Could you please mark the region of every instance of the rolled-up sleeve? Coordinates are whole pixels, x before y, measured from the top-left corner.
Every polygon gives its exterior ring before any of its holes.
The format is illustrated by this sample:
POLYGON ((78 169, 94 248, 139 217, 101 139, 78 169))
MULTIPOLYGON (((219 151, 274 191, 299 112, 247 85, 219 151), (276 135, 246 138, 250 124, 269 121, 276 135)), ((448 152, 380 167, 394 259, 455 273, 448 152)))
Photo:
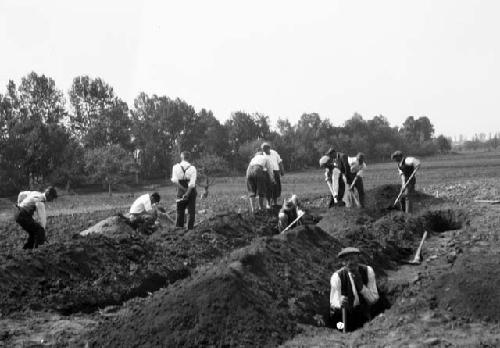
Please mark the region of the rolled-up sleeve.
POLYGON ((414 157, 407 157, 405 160, 405 164, 409 166, 419 167, 421 162, 417 159, 414 157))
POLYGON ((330 283, 331 288, 330 295, 330 307, 333 308, 340 308, 341 306, 340 298, 341 290, 341 284, 340 279, 337 273, 334 273, 331 278, 330 283))
POLYGON ((37 202, 36 204, 36 208, 38 216, 39 217, 41 226, 44 228, 46 227, 46 215, 45 204, 42 202, 37 202))
POLYGON ((366 286, 365 286, 361 289, 360 293, 366 301, 370 304, 372 304, 378 301, 379 297, 376 282, 375 274, 372 267, 368 266, 367 265, 368 281, 368 282, 366 286))

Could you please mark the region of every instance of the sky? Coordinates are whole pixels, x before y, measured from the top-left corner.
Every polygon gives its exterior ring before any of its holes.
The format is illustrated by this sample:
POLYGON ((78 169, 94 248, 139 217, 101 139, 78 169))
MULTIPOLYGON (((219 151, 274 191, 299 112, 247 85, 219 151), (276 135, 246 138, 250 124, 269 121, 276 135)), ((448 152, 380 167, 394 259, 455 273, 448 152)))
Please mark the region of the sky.
POLYGON ((296 122, 302 113, 316 112, 340 126, 357 111, 367 120, 382 114, 394 125, 400 125, 409 116, 428 116, 435 127, 436 133, 454 137, 463 134, 469 137, 476 133, 500 132, 500 23, 500 0, 318 0, 302 1, 286 0, 110 1, 0 0, 0 93, 4 93, 9 78, 17 82, 31 71, 54 78, 57 87, 67 93, 75 76, 100 77, 113 87, 116 94, 132 107, 134 98, 141 92, 183 99, 197 109, 210 109, 219 120, 226 121, 234 111, 258 112, 268 115, 273 122, 281 118, 296 122))

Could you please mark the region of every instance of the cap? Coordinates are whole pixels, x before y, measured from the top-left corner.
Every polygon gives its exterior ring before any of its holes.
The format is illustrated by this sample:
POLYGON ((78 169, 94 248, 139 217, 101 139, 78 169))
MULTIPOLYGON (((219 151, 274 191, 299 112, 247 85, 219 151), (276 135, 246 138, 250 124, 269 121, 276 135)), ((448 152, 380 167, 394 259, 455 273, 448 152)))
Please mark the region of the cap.
POLYGON ((320 167, 324 167, 330 160, 330 157, 326 155, 325 155, 320 158, 319 163, 320 167))
POLYGON ((338 254, 338 258, 341 258, 347 255, 352 254, 360 254, 360 250, 358 248, 352 247, 346 247, 348 248, 343 248, 338 254))
POLYGON ((396 150, 393 154, 392 152, 391 159, 393 159, 397 157, 402 157, 403 155, 402 151, 397 150, 397 152, 396 150))
POLYGON ((269 142, 264 142, 263 144, 262 142, 261 148, 264 149, 265 147, 269 147, 270 149, 271 146, 269 142))

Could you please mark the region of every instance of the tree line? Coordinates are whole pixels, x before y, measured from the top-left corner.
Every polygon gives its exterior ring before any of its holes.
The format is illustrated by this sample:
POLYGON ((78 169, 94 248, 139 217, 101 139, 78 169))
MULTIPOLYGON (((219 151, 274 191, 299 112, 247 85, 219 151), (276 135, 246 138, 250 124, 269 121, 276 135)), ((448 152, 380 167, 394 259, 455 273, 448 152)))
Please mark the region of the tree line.
POLYGON ((227 122, 221 123, 210 110, 202 109, 198 112, 183 99, 140 93, 131 107, 117 96, 110 85, 100 78, 85 76, 75 77, 66 97, 50 77, 31 72, 17 84, 10 80, 0 100, 0 194, 10 194, 18 190, 49 183, 69 188, 96 182, 110 186, 132 177, 148 180, 168 177, 180 151, 192 151, 194 161, 205 175, 229 175, 243 172, 250 158, 263 140, 271 141, 274 147, 281 155, 287 170, 297 170, 316 166, 320 156, 330 145, 350 155, 362 151, 370 161, 387 160, 394 149, 401 149, 415 155, 423 156, 451 150, 450 141, 442 135, 434 138, 434 128, 428 117, 408 117, 401 126, 391 126, 386 118, 380 114, 368 120, 356 113, 341 126, 334 126, 328 118, 322 118, 316 113, 303 113, 295 125, 286 119, 279 119, 273 127, 268 116, 260 113, 233 112, 227 122))

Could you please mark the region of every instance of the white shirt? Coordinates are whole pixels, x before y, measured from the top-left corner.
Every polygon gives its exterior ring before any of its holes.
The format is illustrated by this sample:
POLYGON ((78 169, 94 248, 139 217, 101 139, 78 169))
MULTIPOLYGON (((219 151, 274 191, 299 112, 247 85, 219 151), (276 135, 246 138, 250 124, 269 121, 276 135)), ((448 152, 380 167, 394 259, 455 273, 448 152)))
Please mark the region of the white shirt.
POLYGON ((273 171, 270 156, 260 154, 256 154, 251 160, 249 164, 249 166, 256 165, 258 165, 264 168, 264 171, 266 171, 270 173, 273 173, 273 171))
POLYGON ((134 214, 140 214, 146 212, 153 210, 152 209, 151 199, 149 194, 144 194, 137 198, 133 203, 129 211, 129 213, 134 214))
POLYGON ((36 211, 40 221, 41 226, 44 228, 46 227, 46 212, 44 203, 46 199, 45 194, 37 191, 21 191, 18 196, 17 205, 22 208, 28 208, 30 209, 34 207, 36 211))
POLYGON ((279 164, 282 163, 282 160, 280 156, 275 150, 271 149, 269 155, 265 154, 265 152, 264 151, 264 156, 269 157, 271 161, 271 166, 273 171, 279 171, 280 169, 280 168, 279 164))
POLYGON ((195 167, 186 161, 182 161, 174 165, 172 171, 172 175, 171 180, 173 183, 178 184, 180 180, 189 180, 188 187, 193 188, 196 186, 197 172, 195 167))
MULTIPOLYGON (((368 282, 366 286, 364 285, 360 292, 364 299, 370 304, 372 304, 379 300, 379 296, 376 284, 375 274, 371 266, 367 266, 368 282)), ((331 283, 330 304, 331 308, 341 308, 341 303, 340 299, 341 293, 341 283, 340 278, 337 271, 332 275, 330 283, 331 283)), ((355 287, 351 272, 348 273, 354 296, 354 302, 353 307, 359 305, 359 295, 355 287)))
POLYGON ((356 173, 359 177, 363 177, 363 172, 365 168, 366 170, 366 163, 364 163, 360 165, 357 157, 348 157, 348 161, 350 168, 351 173, 356 173))
MULTIPOLYGON (((414 168, 420 166, 420 161, 414 157, 406 157, 404 161, 404 164, 408 166, 414 166, 414 168)), ((403 173, 398 167, 399 174, 402 175, 403 173)))

